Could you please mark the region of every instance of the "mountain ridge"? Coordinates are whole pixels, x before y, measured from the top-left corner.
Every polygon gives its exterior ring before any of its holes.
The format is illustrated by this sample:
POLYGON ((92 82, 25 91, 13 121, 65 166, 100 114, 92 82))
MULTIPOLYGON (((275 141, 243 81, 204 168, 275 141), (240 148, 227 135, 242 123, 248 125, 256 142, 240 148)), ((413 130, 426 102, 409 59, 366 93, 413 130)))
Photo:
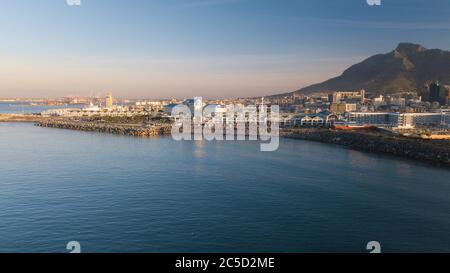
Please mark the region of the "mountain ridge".
POLYGON ((424 86, 434 81, 438 81, 444 84, 450 84, 450 51, 438 49, 428 49, 419 44, 401 42, 393 51, 383 54, 377 54, 349 67, 340 75, 320 83, 311 85, 300 89, 296 91, 274 96, 299 95, 309 95, 325 93, 330 93, 336 91, 348 91, 361 89, 365 89, 368 94, 375 95, 385 95, 400 92, 407 92, 416 91, 420 93, 424 91, 424 86))

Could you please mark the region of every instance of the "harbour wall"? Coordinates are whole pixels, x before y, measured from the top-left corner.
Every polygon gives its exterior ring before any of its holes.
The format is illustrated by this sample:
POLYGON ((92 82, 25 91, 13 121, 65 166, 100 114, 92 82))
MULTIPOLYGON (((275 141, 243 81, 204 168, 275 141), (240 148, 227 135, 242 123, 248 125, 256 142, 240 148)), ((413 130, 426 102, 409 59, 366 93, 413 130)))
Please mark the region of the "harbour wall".
POLYGON ((97 132, 114 134, 132 136, 142 137, 146 137, 162 135, 166 135, 171 133, 171 124, 163 124, 139 125, 128 125, 108 123, 93 122, 67 121, 47 120, 45 121, 40 121, 36 122, 36 126, 52 128, 66 129, 82 131, 97 132))
POLYGON ((412 138, 388 134, 384 132, 378 132, 338 131, 327 129, 295 129, 293 130, 283 130, 282 136, 290 138, 307 140, 340 145, 352 148, 360 151, 392 155, 417 160, 443 165, 450 167, 450 140, 428 140, 412 138))

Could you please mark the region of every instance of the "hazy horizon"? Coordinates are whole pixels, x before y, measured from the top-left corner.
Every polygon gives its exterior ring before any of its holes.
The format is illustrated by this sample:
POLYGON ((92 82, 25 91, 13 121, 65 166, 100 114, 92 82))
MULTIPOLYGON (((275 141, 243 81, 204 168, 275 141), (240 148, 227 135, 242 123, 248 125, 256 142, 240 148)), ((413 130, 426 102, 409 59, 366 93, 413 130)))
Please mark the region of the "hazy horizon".
POLYGON ((346 68, 372 55, 391 51, 401 42, 417 43, 429 48, 449 49, 450 39, 450 2, 443 0, 421 1, 415 0, 383 1, 380 7, 370 7, 365 0, 329 1, 286 0, 282 2, 266 0, 136 0, 130 1, 108 0, 81 0, 81 6, 69 6, 65 0, 28 1, 0 1, 2 8, 1 13, 9 15, 0 17, 0 32, 2 39, 0 46, 0 98, 52 98, 74 95, 84 96, 103 95, 108 91, 121 98, 183 98, 197 96, 213 99, 260 96, 287 92, 340 75, 346 68))

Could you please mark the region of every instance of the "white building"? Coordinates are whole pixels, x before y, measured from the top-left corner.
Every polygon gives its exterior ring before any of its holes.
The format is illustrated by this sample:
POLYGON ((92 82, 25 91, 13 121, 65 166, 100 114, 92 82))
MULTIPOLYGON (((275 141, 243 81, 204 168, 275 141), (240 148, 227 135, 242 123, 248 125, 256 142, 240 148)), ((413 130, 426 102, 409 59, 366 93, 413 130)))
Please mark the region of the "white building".
POLYGON ((347 113, 347 121, 355 123, 361 125, 371 125, 383 127, 388 127, 411 128, 419 127, 436 126, 444 125, 446 122, 446 115, 442 113, 402 113, 380 112, 354 112, 352 113, 347 113))
POLYGON ((347 115, 347 121, 361 125, 371 125, 383 127, 384 126, 396 126, 397 122, 397 118, 396 116, 392 116, 393 113, 385 112, 353 112, 345 114, 347 115))
POLYGON ((301 119, 301 126, 312 126, 310 127, 324 126, 326 122, 327 121, 323 118, 319 116, 306 116, 301 119))
POLYGON ((438 126, 443 125, 443 117, 442 113, 405 113, 401 114, 397 114, 398 118, 397 125, 397 127, 402 128, 428 127, 429 126, 438 126))

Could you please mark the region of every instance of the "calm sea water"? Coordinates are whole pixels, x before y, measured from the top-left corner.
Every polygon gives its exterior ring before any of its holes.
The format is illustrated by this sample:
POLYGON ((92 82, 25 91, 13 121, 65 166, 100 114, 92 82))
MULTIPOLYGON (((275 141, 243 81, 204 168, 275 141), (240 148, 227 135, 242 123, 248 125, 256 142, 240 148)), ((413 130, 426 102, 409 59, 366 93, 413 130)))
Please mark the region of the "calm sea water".
POLYGON ((80 241, 83 252, 364 252, 367 241, 380 241, 384 252, 450 252, 450 171, 394 158, 362 153, 332 145, 285 139, 277 152, 261 153, 257 143, 241 142, 176 142, 166 137, 148 139, 35 127, 30 124, 0 124, 0 252, 66 252, 65 247, 68 241, 80 241))
POLYGON ((52 109, 71 108, 82 107, 81 105, 75 106, 74 105, 70 106, 57 106, 35 105, 31 105, 27 103, 23 102, 0 102, 0 114, 7 113, 21 114, 24 113, 29 114, 33 114, 40 113, 46 110, 52 109))

